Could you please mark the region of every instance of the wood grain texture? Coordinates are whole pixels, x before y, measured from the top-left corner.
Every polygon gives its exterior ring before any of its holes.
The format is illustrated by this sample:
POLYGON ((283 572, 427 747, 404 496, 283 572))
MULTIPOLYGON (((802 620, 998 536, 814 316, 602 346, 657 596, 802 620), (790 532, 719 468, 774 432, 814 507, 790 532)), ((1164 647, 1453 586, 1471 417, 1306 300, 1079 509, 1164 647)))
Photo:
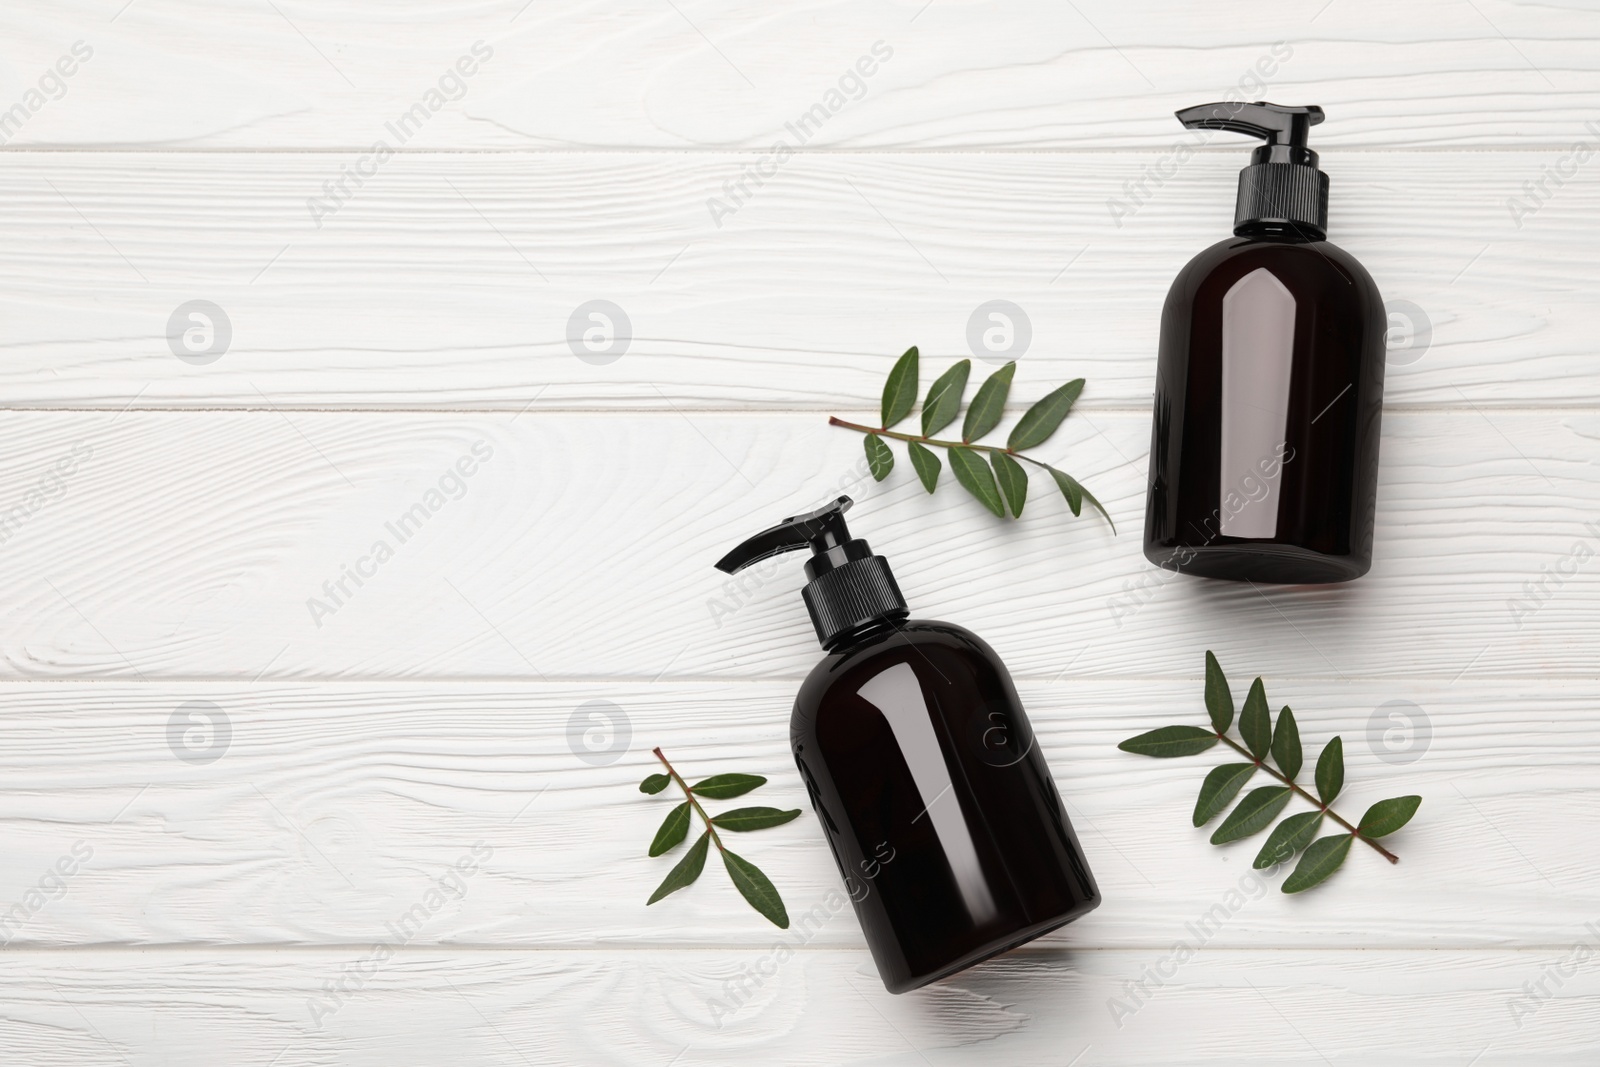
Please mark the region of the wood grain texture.
POLYGON ((14 99, 78 39, 96 50, 63 97, 45 104, 9 142, 30 147, 149 147, 166 149, 365 148, 432 89, 476 40, 493 49, 493 57, 456 92, 450 85, 409 149, 769 147, 789 123, 821 102, 832 112, 806 146, 849 149, 1165 147, 1181 139, 1172 110, 1214 99, 1315 99, 1335 117, 1318 139, 1331 147, 1566 146, 1596 117, 1600 15, 1583 5, 1426 0, 1400 5, 1361 0, 1265 7, 1251 4, 1165 5, 1156 13, 1106 0, 1007 0, 997 3, 809 0, 777 10, 754 2, 645 4, 615 0, 573 8, 524 3, 349 5, 75 1, 13 8, 3 19, 14 99), (840 81, 880 40, 893 56, 859 84, 840 81))
POLYGON ((58 1065, 960 1064, 1591 1065, 1596 1057, 1596 829, 1600 384, 1593 327, 1600 225, 1600 13, 1583 4, 1440 0, 1133 6, 1102 0, 918 0, 452 5, 72 0, 0 11, 0 659, 0 1061, 58 1065), (1107 900, 1099 911, 1042 941, 904 998, 883 993, 787 754, 789 700, 817 655, 787 560, 726 580, 709 563, 754 526, 844 491, 921 615, 963 622, 994 644, 1013 671, 1107 900), (1158 311, 1180 264, 1227 233, 1242 141, 1183 133, 1170 112, 1209 99, 1265 97, 1326 107, 1314 141, 1332 178, 1332 238, 1367 264, 1393 309, 1375 571, 1350 587, 1258 589, 1164 577, 1139 556, 1158 311), (1291 899, 1248 873, 1254 842, 1217 850, 1186 819, 1210 756, 1159 762, 1117 752, 1117 740, 1167 721, 1199 721, 1203 649, 1295 710, 1311 749, 1340 734, 1350 766, 1345 809, 1412 791, 1426 798, 1391 867, 1360 847, 1329 888, 1291 899), (893 357, 916 342, 933 368, 968 355, 973 312, 994 299, 1019 305, 1032 328, 1009 413, 1074 376, 1090 381, 1077 413, 1041 453, 1078 475, 1112 509, 1120 537, 1036 486, 1021 522, 994 521, 952 484, 927 498, 906 466, 872 483, 857 436, 824 425, 828 412, 865 419, 893 357), (766 801, 806 808, 800 821, 749 839, 799 921, 781 936, 740 902, 713 861, 700 885, 645 908, 668 863, 643 854, 667 800, 636 792, 655 743, 696 772, 761 771, 766 801), (199 298, 224 309, 233 337, 215 363, 182 362, 168 340, 176 310, 199 298), (584 360, 573 349, 575 311, 599 298, 624 308, 633 336, 619 360, 584 360), (71 77, 46 75, 78 46, 71 77))
POLYGON ((803 950, 782 960, 770 949, 709 952, 470 952, 407 947, 369 974, 360 973, 364 950, 251 951, 219 949, 170 954, 100 950, 67 954, 9 953, 0 958, 0 1039, 28 1064, 117 1064, 409 1067, 456 1061, 500 1067, 534 1064, 821 1065, 910 1065, 1235 1064, 1250 1059, 1291 1067, 1355 1061, 1380 1067, 1436 1062, 1518 1067, 1529 1062, 1585 1067, 1593 1062, 1593 1019, 1600 993, 1592 964, 1578 969, 1531 1012, 1513 1016, 1523 985, 1562 965, 1572 948, 1519 952, 1260 952, 1205 949, 1174 969, 1160 952, 1022 951, 898 998, 884 993, 864 952, 803 950), (315 1009, 331 1002, 321 984, 342 981, 350 991, 331 1013, 315 1009), (1118 1003, 1138 1003, 1134 1013, 1113 1015, 1118 1003), (1171 972, 1164 980, 1145 977, 1158 965, 1171 972), (1143 979, 1148 997, 1128 991, 1143 979))
POLYGON ((730 580, 711 566, 736 540, 804 503, 849 493, 860 500, 851 526, 890 558, 917 616, 957 621, 986 637, 1019 677, 1190 676, 1208 646, 1227 662, 1261 661, 1283 677, 1476 679, 1499 676, 1593 678, 1600 632, 1595 624, 1596 418, 1586 413, 1397 412, 1385 419, 1374 569, 1369 579, 1337 587, 1265 587, 1194 580, 1150 567, 1140 552, 1149 417, 1135 413, 1077 412, 1039 454, 1075 473, 1110 508, 1119 536, 1096 517, 1072 518, 1058 495, 1038 480, 1023 520, 993 520, 951 480, 929 498, 905 462, 881 485, 867 476, 861 438, 812 414, 362 414, 267 411, 230 413, 11 413, 0 426, 0 445, 11 458, 0 498, 22 509, 0 559, 9 594, 0 674, 13 678, 515 678, 519 679, 802 678, 819 654, 799 597, 799 562, 780 558, 730 580), (454 473, 475 448, 491 452, 468 479, 454 473), (88 453, 52 496, 52 469, 88 453))
MULTIPOLYGON (((385 163, 317 227, 306 204, 361 161, 348 155, 12 155, 0 160, 1 389, 9 407, 149 407, 551 409, 679 408, 840 410, 872 401, 893 358, 913 342, 940 364, 969 355, 969 322, 992 299, 1015 303, 1031 325, 1028 348, 984 355, 980 370, 1020 351, 1019 399, 1082 375, 1087 407, 1145 407, 1153 386, 1160 308, 1173 276, 1190 257, 1229 234, 1240 150, 1193 155, 1165 181, 1148 176, 1174 160, 1157 154, 805 155, 789 160, 716 226, 706 204, 742 177, 751 157, 725 154, 398 157, 385 163), (175 309, 196 298, 220 304, 232 325, 231 348, 203 367, 175 358, 167 334, 175 309), (597 365, 573 354, 571 319, 593 299, 614 301, 631 322, 632 341, 616 361, 597 365)), ((1587 312, 1600 280, 1600 183, 1576 178, 1517 220, 1505 205, 1558 160, 1556 153, 1331 153, 1334 239, 1363 260, 1387 298, 1422 310, 1393 320, 1397 346, 1385 396, 1393 408, 1594 404, 1600 378, 1587 312)))
MULTIPOLYGON (((363 944, 405 924, 415 943, 631 948, 765 946, 778 932, 741 902, 713 857, 699 883, 647 909, 644 903, 672 864, 645 851, 672 800, 638 793, 659 744, 687 775, 756 771, 770 777, 755 802, 804 809, 798 822, 750 836, 740 848, 775 880, 793 917, 814 916, 808 944, 860 948, 862 938, 787 748, 793 686, 783 683, 577 684, 302 685, 229 683, 1 684, 0 831, 9 861, 0 879, 0 935, 12 945, 211 942, 363 944), (418 914, 412 909, 437 888, 446 897, 418 914), (459 860, 472 860, 476 873, 451 877, 459 860), (68 878, 49 877, 77 849, 68 878)), ((1203 775, 1222 755, 1158 761, 1117 751, 1119 740, 1169 722, 1204 722, 1199 674, 1163 681, 1024 681, 1020 692, 1106 899, 1101 909, 1046 939, 1050 946, 1162 950, 1195 923, 1217 947, 1452 949, 1571 944, 1597 916, 1591 887, 1600 871, 1594 852, 1570 847, 1600 831, 1600 791, 1591 772, 1600 750, 1595 683, 1393 682, 1265 679, 1274 706, 1292 705, 1312 755, 1337 734, 1344 739, 1348 786, 1336 810, 1353 820, 1380 798, 1418 793, 1425 803, 1411 826, 1385 841, 1402 859, 1395 867, 1360 845, 1327 889, 1293 898, 1276 891, 1288 871, 1251 872, 1262 837, 1218 849, 1187 818, 1203 775)), ((1266 659, 1228 661, 1239 694, 1266 659)))

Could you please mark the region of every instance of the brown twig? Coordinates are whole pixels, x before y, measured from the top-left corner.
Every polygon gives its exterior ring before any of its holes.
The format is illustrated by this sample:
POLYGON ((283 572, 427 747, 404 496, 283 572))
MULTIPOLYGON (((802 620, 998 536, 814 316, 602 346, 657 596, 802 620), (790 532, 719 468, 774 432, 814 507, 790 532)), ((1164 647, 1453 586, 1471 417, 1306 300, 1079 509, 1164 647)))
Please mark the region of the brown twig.
POLYGON ((876 428, 840 419, 830 415, 829 424, 863 433, 881 436, 903 441, 944 448, 961 448, 977 451, 1004 454, 1047 469, 1049 465, 1034 459, 1021 452, 1005 447, 975 444, 965 441, 956 441, 939 439, 880 428, 876 428))
POLYGON ((652 750, 664 766, 668 774, 682 789, 688 802, 704 821, 709 835, 713 843, 722 852, 726 851, 716 831, 712 820, 705 812, 687 784, 666 758, 660 747, 656 747, 652 750))
POLYGON ((1255 757, 1251 752, 1221 732, 1217 732, 1216 736, 1260 768, 1309 801, 1334 821, 1348 830, 1356 837, 1368 844, 1393 864, 1398 864, 1399 858, 1372 839, 1361 834, 1358 828, 1341 817, 1330 808, 1293 781, 1255 757))

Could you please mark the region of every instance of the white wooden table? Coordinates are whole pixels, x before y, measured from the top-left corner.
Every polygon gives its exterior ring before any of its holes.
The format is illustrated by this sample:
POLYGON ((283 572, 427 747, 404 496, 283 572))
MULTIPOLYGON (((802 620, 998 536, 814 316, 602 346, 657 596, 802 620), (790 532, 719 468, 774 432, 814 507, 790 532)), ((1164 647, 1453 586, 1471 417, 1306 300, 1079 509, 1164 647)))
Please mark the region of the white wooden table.
POLYGON ((1591 4, 1453 0, 1176 4, 1005 2, 308 4, 302 0, 75 0, 10 6, 0 18, 0 372, 5 620, 0 636, 0 1061, 30 1065, 837 1064, 1593 1064, 1600 1055, 1599 496, 1600 13, 1591 4), (717 872, 646 911, 667 862, 643 854, 665 802, 635 791, 658 744, 692 773, 767 773, 766 799, 808 814, 746 844, 798 915, 826 899, 838 880, 787 753, 788 702, 817 654, 798 596, 798 564, 732 594, 710 565, 738 536, 845 490, 921 615, 964 623, 991 641, 1011 666, 1106 896, 1099 911, 1041 942, 904 998, 884 994, 850 913, 833 915, 792 954, 717 872), (1138 550, 1159 306, 1185 258, 1227 234, 1244 141, 1223 134, 1190 156, 1172 110, 1229 95, 1325 106, 1314 140, 1332 180, 1332 238, 1365 262, 1400 315, 1389 369, 1375 569, 1349 587, 1272 589, 1155 578, 1138 550), (1160 764, 1116 752, 1121 737, 1202 716, 1200 666, 1210 647, 1238 682, 1261 673, 1312 743, 1345 738, 1348 808, 1411 791, 1426 797, 1391 866, 1359 846, 1331 884, 1298 898, 1249 879, 1253 844, 1216 850, 1187 821, 1201 771, 1215 759, 1160 764), (989 300, 1012 301, 1032 325, 1013 394, 1015 411, 1071 376, 1089 379, 1080 408, 1044 450, 1101 495, 1121 530, 1071 516, 1042 484, 1022 521, 994 521, 952 484, 926 497, 904 464, 882 485, 864 477, 860 440, 825 417, 869 418, 892 358, 917 342, 932 372, 967 354, 968 317, 989 300), (569 318, 596 299, 620 307, 629 322, 608 360, 569 342, 569 318), (1229 916, 1186 963, 1166 961, 1188 926, 1221 902, 1229 916), (771 147, 808 113, 811 135, 793 157, 771 147), (181 336, 194 300, 221 331, 181 336), (420 903, 403 945, 375 953, 420 903), (583 735, 597 707, 619 728, 583 735))

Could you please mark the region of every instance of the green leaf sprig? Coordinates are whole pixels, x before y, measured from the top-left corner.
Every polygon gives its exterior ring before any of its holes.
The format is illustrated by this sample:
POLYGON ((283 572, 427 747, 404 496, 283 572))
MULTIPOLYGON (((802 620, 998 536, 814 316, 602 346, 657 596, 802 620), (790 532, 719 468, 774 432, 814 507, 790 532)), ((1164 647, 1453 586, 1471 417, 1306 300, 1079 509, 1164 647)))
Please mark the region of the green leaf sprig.
POLYGON ((1295 781, 1303 766, 1303 753, 1297 724, 1290 707, 1283 707, 1274 726, 1261 677, 1253 680, 1237 720, 1242 745, 1227 734, 1234 721, 1235 707, 1231 689, 1213 652, 1205 652, 1205 702, 1213 729, 1182 725, 1165 726, 1121 742, 1122 751, 1157 757, 1196 755, 1222 741, 1250 762, 1224 764, 1212 769, 1203 781, 1193 814, 1193 824, 1198 828, 1225 810, 1259 768, 1282 784, 1256 788, 1244 796, 1211 836, 1211 843, 1220 845, 1250 836, 1270 826, 1295 794, 1311 802, 1315 810, 1288 816, 1272 831, 1252 864, 1255 869, 1267 868, 1304 852, 1282 887, 1284 893, 1297 893, 1322 883, 1340 867, 1355 840, 1363 840, 1392 863, 1399 859, 1376 841, 1406 826, 1421 804, 1421 796, 1404 796, 1374 803, 1354 826, 1330 808, 1345 783, 1341 737, 1335 736, 1321 751, 1313 775, 1316 797, 1295 781), (1324 816, 1343 827, 1345 832, 1314 838, 1324 816), (1265 763, 1269 755, 1276 768, 1265 763))
POLYGON ((1063 385, 1031 406, 1012 430, 1005 446, 974 444, 1000 423, 1016 365, 1010 361, 982 382, 967 409, 959 440, 937 439, 933 436, 957 418, 971 370, 971 360, 961 360, 934 381, 923 402, 920 435, 891 430, 914 410, 919 388, 919 352, 914 345, 896 361, 886 382, 881 401, 881 425, 875 428, 831 417, 830 424, 865 434, 864 445, 871 475, 880 482, 894 469, 895 457, 884 437, 905 442, 912 465, 926 490, 933 494, 943 467, 934 449, 943 449, 956 480, 996 516, 1021 515, 1027 496, 1028 473, 1018 460, 1049 471, 1074 516, 1079 516, 1084 499, 1100 512, 1115 532, 1114 524, 1102 504, 1073 477, 1050 465, 1021 453, 1045 442, 1066 418, 1086 384, 1081 378, 1063 385))
POLYGON ((653 751, 667 772, 648 775, 638 786, 642 794, 659 794, 675 781, 687 798, 667 814, 649 848, 648 855, 655 858, 674 849, 686 839, 691 823, 691 812, 698 815, 706 828, 646 902, 652 904, 696 881, 704 868, 710 845, 716 846, 734 886, 753 908, 783 930, 789 927, 789 918, 778 891, 759 868, 723 845, 717 830, 740 832, 759 830, 787 823, 800 815, 799 809, 783 810, 767 807, 743 807, 709 817, 699 803, 700 799, 722 800, 740 796, 766 783, 767 779, 756 775, 729 773, 715 775, 689 786, 657 747, 653 751))

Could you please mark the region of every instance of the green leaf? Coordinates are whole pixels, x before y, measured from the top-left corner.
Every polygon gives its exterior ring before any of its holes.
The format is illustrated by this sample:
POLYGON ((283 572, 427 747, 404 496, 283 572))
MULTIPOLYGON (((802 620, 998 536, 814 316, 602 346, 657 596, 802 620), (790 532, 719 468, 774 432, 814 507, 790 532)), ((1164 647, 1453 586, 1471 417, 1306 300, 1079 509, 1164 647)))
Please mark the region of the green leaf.
POLYGON ((1084 388, 1085 380, 1080 378, 1063 385, 1037 402, 1026 411, 1008 438, 1008 448, 1019 451, 1041 444, 1053 434, 1067 415, 1084 388))
POLYGON ((1342 754, 1342 739, 1336 735, 1324 748, 1319 758, 1315 772, 1315 784, 1319 798, 1324 805, 1331 804, 1340 792, 1344 781, 1344 766, 1342 754))
POLYGON ((1076 517, 1080 516, 1084 490, 1080 483, 1063 472, 1046 465, 1067 501, 1072 514, 1076 517))
POLYGON ((958 482, 998 517, 1006 517, 1005 508, 990 468, 973 450, 959 447, 948 447, 947 452, 951 468, 958 482))
POLYGON ((1292 794, 1287 786, 1268 786, 1252 790, 1227 817, 1210 838, 1211 843, 1218 845, 1238 840, 1256 833, 1271 823, 1287 804, 1292 794))
POLYGON ((1193 826, 1200 827, 1223 810, 1255 772, 1257 766, 1252 763, 1219 765, 1211 770, 1205 778, 1193 814, 1193 826))
POLYGON ((881 411, 883 429, 891 427, 909 414, 916 402, 919 375, 917 346, 912 346, 897 360, 886 381, 882 396, 881 411))
POLYGON ((659 856, 675 847, 685 839, 690 822, 690 805, 686 800, 673 808, 668 814, 658 830, 648 852, 651 857, 659 856))
POLYGON ((1397 831, 1409 822, 1420 805, 1422 797, 1413 795, 1380 801, 1369 808, 1362 818, 1358 827, 1361 834, 1369 838, 1379 838, 1397 831))
POLYGON ((1028 477, 1026 472, 1016 460, 1002 452, 991 452, 990 458, 998 483, 1011 510, 1013 516, 1020 517, 1026 497, 1028 484, 1028 477))
POLYGON ((1287 779, 1293 781, 1303 766, 1303 752, 1296 721, 1289 706, 1284 706, 1279 715, 1272 739, 1271 753, 1279 769, 1287 779))
POLYGON ((962 438, 966 443, 978 440, 994 428, 1000 422, 1016 365, 1014 361, 1006 364, 991 375, 980 387, 968 409, 962 429, 962 438))
POLYGON ((1282 892, 1289 894, 1301 892, 1319 884, 1336 871, 1343 862, 1355 837, 1348 833, 1340 833, 1316 840, 1306 850, 1295 869, 1282 885, 1282 892))
POLYGON ((1267 704, 1262 679, 1258 677, 1253 681, 1244 702, 1239 721, 1239 732, 1251 754, 1257 760, 1263 759, 1268 753, 1272 738, 1272 727, 1270 711, 1267 704))
POLYGON ((908 450, 913 467, 928 493, 934 493, 941 470, 941 464, 936 454, 915 441, 908 443, 908 450))
POLYGON ((704 866, 710 839, 709 831, 703 833, 680 861, 674 867, 648 900, 647 905, 653 904, 668 895, 694 882, 700 875, 704 866))
POLYGON ((1216 732, 1225 733, 1232 724, 1235 712, 1234 702, 1225 676, 1214 654, 1208 650, 1205 656, 1205 700, 1208 712, 1216 732))
POLYGON ((959 411, 971 368, 971 360, 962 359, 934 381, 924 401, 922 416, 922 436, 931 436, 952 422, 959 411))
POLYGON ((743 832, 767 828, 787 823, 800 815, 800 809, 782 810, 770 807, 745 807, 726 812, 713 817, 712 821, 718 828, 743 832))
POLYGON ((1311 841, 1320 825, 1323 815, 1320 810, 1294 814, 1286 818, 1276 826, 1253 862, 1253 869, 1263 869, 1286 861, 1306 846, 1311 841))
POLYGON ((1075 517, 1080 514, 1082 501, 1086 499, 1102 514, 1115 534, 1115 525, 1105 508, 1082 484, 1064 472, 1052 467, 1047 467, 1066 499, 1075 517))
POLYGON ((646 777, 639 786, 640 792, 651 795, 659 793, 669 785, 671 780, 668 775, 657 773, 646 777))
POLYGON ((1215 734, 1197 727, 1182 725, 1171 725, 1147 732, 1121 742, 1117 747, 1122 751, 1162 758, 1185 756, 1199 753, 1215 745, 1219 739, 1215 734))
POLYGON ((696 794, 711 799, 728 799, 742 795, 766 783, 767 779, 761 776, 735 773, 725 773, 712 776, 692 786, 691 790, 696 794))
POLYGON ((789 919, 783 903, 775 887, 759 868, 732 852, 724 849, 722 853, 725 865, 735 886, 751 906, 781 929, 788 929, 789 919))
POLYGON ((864 438, 864 445, 870 472, 874 480, 881 482, 891 471, 894 465, 894 456, 888 445, 877 434, 867 434, 864 438))

